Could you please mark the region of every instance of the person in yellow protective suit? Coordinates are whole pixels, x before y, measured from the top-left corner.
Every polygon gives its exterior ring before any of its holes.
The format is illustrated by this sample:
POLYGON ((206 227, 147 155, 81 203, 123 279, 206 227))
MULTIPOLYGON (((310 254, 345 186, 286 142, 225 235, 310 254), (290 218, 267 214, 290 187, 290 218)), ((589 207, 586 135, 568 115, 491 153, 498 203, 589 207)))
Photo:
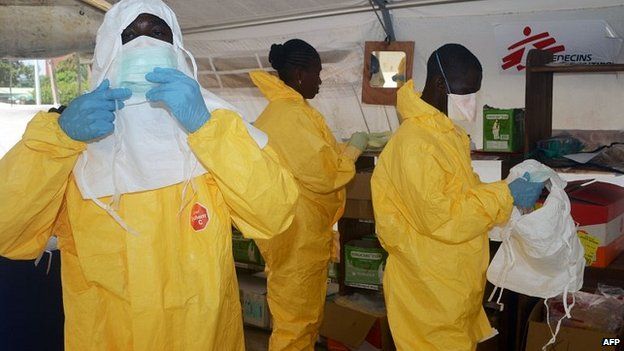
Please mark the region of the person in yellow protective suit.
POLYGON ((483 309, 482 301, 489 258, 488 230, 497 224, 507 222, 514 202, 506 182, 481 183, 471 166, 469 140, 465 132, 448 118, 469 119, 476 111, 473 99, 481 84, 482 70, 478 59, 466 48, 457 44, 447 44, 438 49, 429 59, 427 67, 427 79, 422 95, 415 93, 413 81, 406 83, 398 92, 397 109, 402 118, 402 123, 381 154, 371 180, 377 232, 383 246, 389 254, 384 277, 384 291, 390 327, 398 350, 448 351, 474 350, 478 342, 494 334, 483 309))
POLYGON ((273 45, 268 59, 279 74, 279 78, 262 71, 251 72, 251 79, 270 102, 254 124, 269 135, 269 142, 297 180, 300 196, 293 224, 283 235, 267 240, 255 240, 266 262, 268 275, 268 302, 273 319, 273 331, 268 348, 272 351, 283 350, 313 350, 322 318, 326 292, 327 271, 332 245, 332 227, 342 215, 345 203, 345 185, 355 176, 354 162, 366 147, 368 137, 366 133, 355 133, 347 145, 337 143, 321 114, 307 103, 306 99, 312 99, 319 91, 321 64, 320 57, 314 48, 302 40, 292 39, 281 45, 273 45))
POLYGON ((39 113, 30 122, 22 139, 0 162, 0 255, 13 259, 34 259, 43 250, 50 235, 55 233, 61 251, 66 350, 202 350, 244 350, 241 308, 231 245, 231 226, 233 222, 247 237, 267 239, 287 229, 291 224, 298 192, 294 178, 279 162, 279 158, 266 144, 266 135, 243 121, 230 105, 200 88, 184 58, 180 29, 172 11, 161 0, 122 0, 109 10, 98 33, 94 55, 92 91, 75 99, 62 113, 39 113), (147 74, 140 73, 149 62, 127 60, 142 49, 151 52, 150 60, 173 55, 172 68, 155 68, 147 74), (118 83, 130 88, 110 88, 118 83))

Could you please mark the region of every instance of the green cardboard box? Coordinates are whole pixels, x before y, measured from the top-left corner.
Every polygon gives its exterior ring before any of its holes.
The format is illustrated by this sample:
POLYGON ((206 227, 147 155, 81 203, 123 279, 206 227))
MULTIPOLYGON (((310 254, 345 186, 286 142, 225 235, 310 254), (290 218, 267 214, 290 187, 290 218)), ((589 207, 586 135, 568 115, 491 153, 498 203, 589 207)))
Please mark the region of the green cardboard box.
POLYGON ((378 241, 368 240, 355 240, 348 242, 345 246, 345 285, 351 285, 355 284, 362 285, 382 285, 383 273, 387 256, 387 252, 381 247, 378 241))
POLYGON ((258 248, 253 240, 245 238, 240 232, 234 231, 232 235, 232 246, 233 254, 235 262, 247 263, 249 264, 264 265, 265 263, 261 254, 258 248))
POLYGON ((485 105, 483 112, 483 150, 494 152, 516 152, 521 150, 523 146, 524 136, 524 109, 501 109, 495 108, 485 105))

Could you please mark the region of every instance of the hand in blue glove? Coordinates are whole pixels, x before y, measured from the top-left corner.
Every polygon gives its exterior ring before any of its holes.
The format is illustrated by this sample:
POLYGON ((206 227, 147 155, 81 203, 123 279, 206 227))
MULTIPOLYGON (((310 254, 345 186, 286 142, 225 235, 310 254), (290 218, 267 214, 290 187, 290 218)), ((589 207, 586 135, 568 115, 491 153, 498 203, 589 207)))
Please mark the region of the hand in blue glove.
POLYGON ((510 190, 514 199, 514 205, 523 209, 532 209, 540 196, 544 187, 544 182, 530 182, 530 175, 527 171, 522 177, 512 181, 509 185, 510 190))
POLYGON ((113 111, 123 108, 124 105, 122 101, 131 97, 132 93, 129 89, 125 88, 109 89, 110 84, 107 78, 94 91, 82 95, 71 101, 69 105, 62 113, 58 120, 61 129, 71 138, 78 141, 88 142, 105 136, 113 132, 114 128, 113 122, 115 118, 113 111))
POLYGON ((145 75, 146 80, 153 83, 160 83, 160 85, 149 90, 146 94, 146 98, 150 101, 161 101, 168 107, 171 112, 185 128, 188 132, 192 133, 196 131, 206 123, 211 116, 206 106, 198 82, 178 70, 170 68, 157 68, 145 75))

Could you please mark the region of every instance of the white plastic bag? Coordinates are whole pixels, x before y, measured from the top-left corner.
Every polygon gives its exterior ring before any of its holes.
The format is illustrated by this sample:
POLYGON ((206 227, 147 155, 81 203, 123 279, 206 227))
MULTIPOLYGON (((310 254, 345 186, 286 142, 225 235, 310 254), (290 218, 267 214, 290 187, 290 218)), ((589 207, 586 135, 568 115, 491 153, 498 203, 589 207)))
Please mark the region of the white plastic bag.
MULTIPOLYGON (((490 240, 503 242, 487 270, 487 279, 496 287, 490 297, 490 301, 494 298, 497 288, 501 288, 498 300, 499 305, 503 290, 507 289, 527 295, 547 299, 563 294, 566 302, 568 293, 576 292, 582 287, 585 264, 584 250, 576 233, 576 226, 570 214, 570 201, 564 190, 567 183, 551 169, 534 160, 528 160, 512 168, 510 175, 510 181, 528 172, 532 181, 544 181, 546 187, 550 192, 542 207, 530 213, 524 215, 515 207, 509 222, 501 227, 494 228, 490 234, 490 240)), ((572 306, 566 303, 565 310, 568 317, 572 306)), ((554 342, 560 323, 559 322, 550 343, 554 342)))

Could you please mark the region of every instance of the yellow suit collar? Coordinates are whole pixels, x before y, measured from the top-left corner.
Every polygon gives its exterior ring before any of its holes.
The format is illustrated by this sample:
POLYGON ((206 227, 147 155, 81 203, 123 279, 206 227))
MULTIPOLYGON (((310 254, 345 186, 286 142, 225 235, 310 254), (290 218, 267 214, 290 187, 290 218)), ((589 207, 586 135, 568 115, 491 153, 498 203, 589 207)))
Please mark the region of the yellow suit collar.
POLYGON ((258 70, 250 73, 250 77, 253 82, 259 89, 262 93, 270 102, 278 99, 283 99, 304 100, 303 96, 287 85, 279 78, 265 71, 258 70))
POLYGON ((397 111, 403 121, 414 118, 420 123, 429 127, 445 132, 455 129, 455 126, 451 120, 443 113, 423 100, 421 98, 421 93, 414 91, 414 87, 413 80, 410 80, 402 87, 397 91, 397 111))

